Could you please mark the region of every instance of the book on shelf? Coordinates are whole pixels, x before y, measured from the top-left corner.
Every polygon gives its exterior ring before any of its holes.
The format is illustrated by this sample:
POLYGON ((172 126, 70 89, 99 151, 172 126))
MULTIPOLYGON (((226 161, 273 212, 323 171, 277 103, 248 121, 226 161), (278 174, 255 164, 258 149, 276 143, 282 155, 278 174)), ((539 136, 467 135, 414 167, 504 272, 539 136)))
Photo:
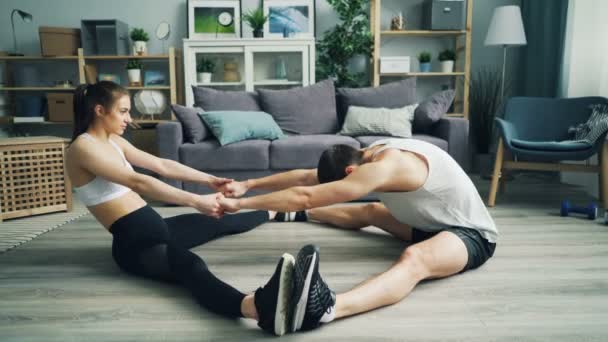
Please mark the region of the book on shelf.
POLYGON ((33 117, 13 117, 13 122, 16 123, 25 123, 40 122, 44 122, 45 120, 46 119, 42 116, 37 116, 33 117))

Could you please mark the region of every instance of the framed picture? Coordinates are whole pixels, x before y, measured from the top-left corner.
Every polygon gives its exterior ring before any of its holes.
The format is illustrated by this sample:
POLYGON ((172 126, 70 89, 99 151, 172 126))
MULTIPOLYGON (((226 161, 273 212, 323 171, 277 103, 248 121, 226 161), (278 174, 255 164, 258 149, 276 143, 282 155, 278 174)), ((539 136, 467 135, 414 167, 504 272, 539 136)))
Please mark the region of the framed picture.
POLYGON ((235 38, 241 38, 241 4, 240 0, 188 0, 188 38, 193 39, 235 38))
POLYGON ((157 86, 166 85, 166 79, 164 73, 160 71, 156 70, 145 70, 144 73, 144 85, 147 86, 157 86))
POLYGON ((98 80, 101 81, 110 81, 119 84, 121 84, 121 80, 120 76, 116 74, 104 73, 99 73, 98 76, 98 80))
POLYGON ((265 24, 264 29, 264 37, 315 37, 315 0, 263 0, 263 8, 264 14, 268 16, 268 20, 265 24))

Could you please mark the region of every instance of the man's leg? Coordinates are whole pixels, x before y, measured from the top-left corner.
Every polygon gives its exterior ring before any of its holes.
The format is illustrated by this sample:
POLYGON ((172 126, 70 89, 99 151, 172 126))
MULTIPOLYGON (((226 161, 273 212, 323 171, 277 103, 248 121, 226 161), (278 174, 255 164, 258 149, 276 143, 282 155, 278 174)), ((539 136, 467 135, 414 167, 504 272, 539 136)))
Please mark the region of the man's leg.
POLYGON ((309 220, 313 220, 332 225, 339 228, 357 230, 369 226, 375 226, 384 230, 398 238, 407 241, 411 241, 411 227, 400 222, 390 214, 389 210, 381 203, 376 202, 362 205, 322 207, 309 210, 307 212, 309 220))
POLYGON ((447 277, 463 270, 468 260, 468 253, 464 242, 454 233, 443 231, 429 239, 407 247, 397 262, 386 271, 369 279, 348 292, 336 296, 336 319, 353 315, 396 303, 403 299, 410 293, 417 283, 424 279, 447 277))

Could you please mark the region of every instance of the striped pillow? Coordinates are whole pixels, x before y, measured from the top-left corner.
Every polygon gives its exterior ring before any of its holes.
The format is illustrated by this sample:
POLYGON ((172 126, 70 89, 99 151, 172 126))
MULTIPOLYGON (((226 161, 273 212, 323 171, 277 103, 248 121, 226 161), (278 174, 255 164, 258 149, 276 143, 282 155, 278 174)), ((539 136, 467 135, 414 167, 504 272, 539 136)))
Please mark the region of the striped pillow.
POLYGON ((382 107, 378 108, 373 108, 353 106, 349 106, 343 127, 339 134, 349 136, 365 136, 371 135, 390 136, 408 138, 412 136, 412 122, 414 118, 414 114, 418 104, 413 104, 404 107, 391 109, 382 107))
POLYGON ((586 142, 590 144, 594 144, 598 138, 608 130, 608 105, 597 104, 591 106, 592 114, 586 122, 575 127, 570 127, 569 132, 574 134, 574 141, 586 142))

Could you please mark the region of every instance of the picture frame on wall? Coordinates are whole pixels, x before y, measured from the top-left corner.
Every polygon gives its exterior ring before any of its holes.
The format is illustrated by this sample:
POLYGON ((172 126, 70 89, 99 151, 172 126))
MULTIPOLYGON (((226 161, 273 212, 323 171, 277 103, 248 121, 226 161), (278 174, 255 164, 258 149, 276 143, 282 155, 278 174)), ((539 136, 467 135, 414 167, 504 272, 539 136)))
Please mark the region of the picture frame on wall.
POLYGON ((315 0, 263 0, 263 14, 268 16, 268 20, 264 26, 264 37, 275 37, 294 38, 315 37, 315 0))
POLYGON ((188 37, 191 39, 205 39, 240 38, 242 34, 241 29, 241 0, 188 0, 188 37))

